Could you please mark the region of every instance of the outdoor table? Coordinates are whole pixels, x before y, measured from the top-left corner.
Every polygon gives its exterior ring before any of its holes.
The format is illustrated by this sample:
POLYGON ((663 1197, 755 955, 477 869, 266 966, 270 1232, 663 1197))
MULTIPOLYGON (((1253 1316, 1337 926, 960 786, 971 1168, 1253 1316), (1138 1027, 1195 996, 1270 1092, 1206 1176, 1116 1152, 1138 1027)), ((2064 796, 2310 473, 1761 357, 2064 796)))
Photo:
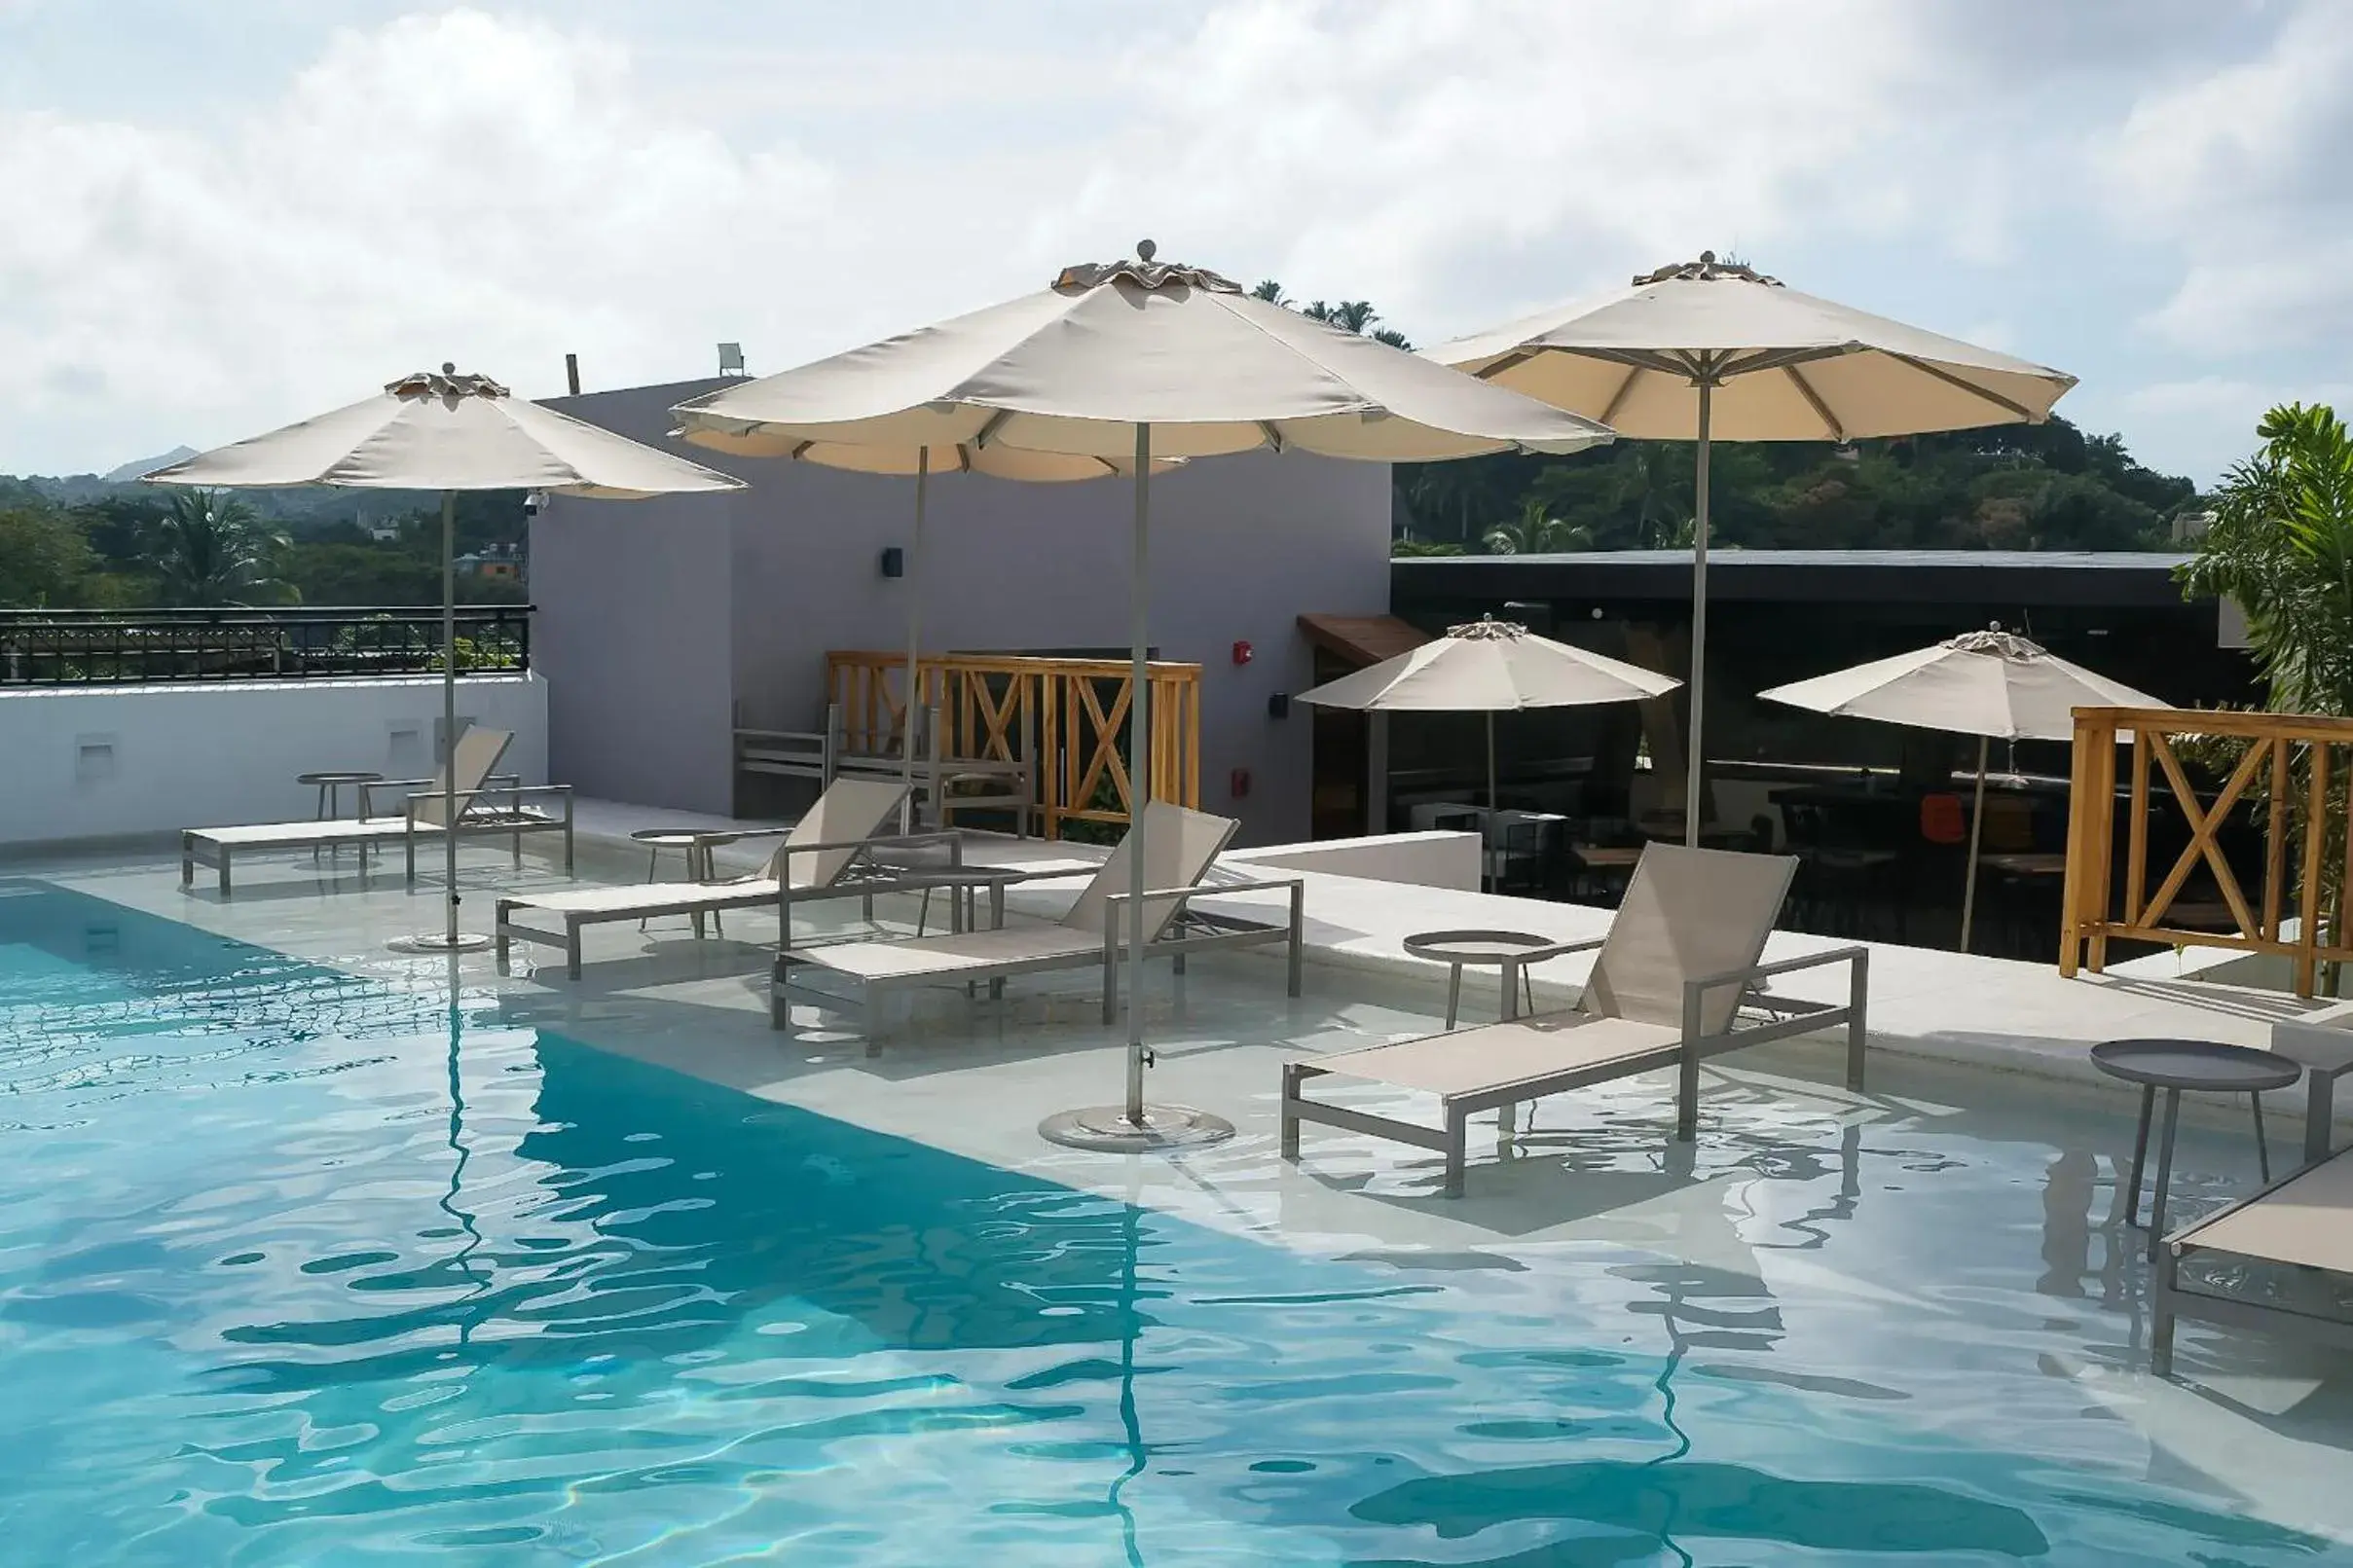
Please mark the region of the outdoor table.
POLYGON ((340 790, 345 785, 358 785, 381 782, 384 777, 380 772, 353 770, 327 770, 299 774, 296 781, 299 785, 315 787, 317 802, 314 816, 317 820, 341 817, 340 790))
POLYGON ((2301 1076, 2301 1066, 2264 1051, 2219 1042, 2175 1039, 2137 1039, 2106 1041, 2091 1047, 2091 1061, 2105 1074, 2143 1087, 2126 1213, 2127 1226, 2137 1223, 2139 1198, 2156 1090, 2165 1090, 2166 1102, 2150 1226, 2149 1252, 2152 1261, 2158 1258, 2165 1229, 2165 1216, 2181 1092, 2248 1093, 2252 1105, 2261 1178, 2268 1185, 2269 1165, 2260 1096, 2262 1091, 2290 1086, 2301 1076))
POLYGON ((1445 1028, 1452 1031, 1456 1025, 1463 968, 1467 965, 1497 966, 1502 978, 1501 1016, 1506 1022, 1519 1017, 1521 993, 1525 987, 1529 1010, 1533 1010, 1532 988, 1524 960, 1529 952, 1560 946, 1560 939, 1524 932, 1489 930, 1452 930, 1415 933, 1403 938, 1403 949, 1411 956, 1448 964, 1450 972, 1445 1028))
MULTIPOLYGON (((671 849, 680 851, 684 863, 685 881, 704 883, 717 881, 714 850, 738 841, 742 833, 724 830, 649 828, 631 831, 630 838, 649 848, 647 882, 655 881, 660 852, 671 849)), ((704 934, 704 913, 697 911, 689 914, 695 935, 699 940, 704 934)), ((709 914, 715 930, 723 937, 723 922, 716 909, 709 914)), ((640 929, 644 930, 647 923, 642 919, 640 929)))
MULTIPOLYGON (((379 772, 360 770, 325 770, 299 774, 297 784, 315 787, 317 798, 314 820, 341 819, 340 790, 344 785, 362 786, 382 781, 384 776, 379 772)), ((367 846, 364 840, 357 846, 363 874, 366 868, 367 846)), ((365 787, 359 787, 359 796, 363 816, 367 797, 365 787)), ((319 848, 313 845, 313 856, 314 864, 319 860, 319 848)), ((339 855, 341 845, 331 846, 331 853, 339 855)))
POLYGON ((888 881, 876 885, 876 892, 906 892, 919 890, 924 893, 917 931, 920 937, 928 921, 929 896, 934 890, 948 890, 952 899, 952 918, 958 930, 977 930, 977 893, 982 887, 988 891, 992 930, 1003 928, 1007 887, 1022 881, 1039 879, 1036 871, 1011 866, 960 864, 956 865, 889 867, 888 881))

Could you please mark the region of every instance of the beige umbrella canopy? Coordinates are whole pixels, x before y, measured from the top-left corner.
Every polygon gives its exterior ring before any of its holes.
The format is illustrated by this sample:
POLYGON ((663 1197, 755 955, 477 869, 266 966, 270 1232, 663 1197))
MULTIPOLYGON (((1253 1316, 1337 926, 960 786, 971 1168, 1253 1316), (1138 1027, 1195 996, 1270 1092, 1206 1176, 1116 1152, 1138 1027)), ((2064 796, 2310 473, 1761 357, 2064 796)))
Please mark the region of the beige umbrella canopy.
POLYGON ((1789 289, 1777 280, 1705 251, 1699 260, 1636 276, 1626 289, 1545 311, 1430 349, 1428 357, 1603 422, 1627 438, 1697 441, 1692 677, 1686 770, 1686 838, 1695 845, 1701 825, 1710 444, 1715 439, 1832 442, 2043 420, 2075 377, 1789 289))
POLYGON ((1381 663, 1304 692, 1299 702, 1360 711, 1483 711, 1488 714, 1489 808, 1496 806, 1492 718, 1494 712, 1644 700, 1671 691, 1682 682, 1646 669, 1534 635, 1522 625, 1489 619, 1449 628, 1446 635, 1381 663))
MULTIPOLYGON (((460 491, 536 490, 608 499, 636 499, 670 493, 728 491, 742 482, 522 399, 485 376, 460 374, 446 362, 438 373, 421 372, 390 383, 377 396, 289 426, 183 460, 144 476, 147 483, 222 488, 331 487, 442 492, 444 722, 442 766, 448 779, 456 741, 455 498, 460 491)), ((414 938, 416 945, 455 951, 483 942, 458 930, 457 835, 445 832, 446 928, 442 935, 414 938)))
POLYGON ((1482 711, 1485 715, 1489 811, 1498 809, 1493 718, 1494 712, 1644 700, 1665 694, 1682 683, 1673 677, 1531 634, 1525 626, 1487 618, 1449 628, 1445 636, 1383 662, 1300 694, 1300 702, 1357 711, 1482 711))
POLYGON ((1978 736, 1980 740, 1963 915, 1961 949, 1969 948, 1989 744, 1992 739, 2070 740, 2074 734, 2073 711, 2077 707, 2164 708, 2166 703, 2048 653, 2038 644, 1999 628, 1965 634, 1929 647, 1760 692, 1758 697, 1825 713, 1978 736))
MULTIPOLYGON (((995 450, 1127 463, 1135 478, 1131 703, 1129 721, 1130 835, 1140 834, 1149 784, 1145 602, 1151 464, 1267 448, 1383 461, 1433 460, 1516 449, 1569 453, 1611 439, 1601 425, 1248 296, 1235 282, 1203 269, 1158 262, 1149 240, 1132 260, 1067 267, 1048 289, 799 368, 719 390, 675 409, 687 440, 742 452, 751 441, 820 463, 904 471, 872 449, 962 453, 977 466, 995 450)), ((1108 1148, 1160 1148, 1219 1131, 1210 1119, 1178 1108, 1148 1109, 1143 1100, 1142 904, 1131 902, 1128 1091, 1124 1107, 1077 1112, 1056 1135, 1108 1148)))

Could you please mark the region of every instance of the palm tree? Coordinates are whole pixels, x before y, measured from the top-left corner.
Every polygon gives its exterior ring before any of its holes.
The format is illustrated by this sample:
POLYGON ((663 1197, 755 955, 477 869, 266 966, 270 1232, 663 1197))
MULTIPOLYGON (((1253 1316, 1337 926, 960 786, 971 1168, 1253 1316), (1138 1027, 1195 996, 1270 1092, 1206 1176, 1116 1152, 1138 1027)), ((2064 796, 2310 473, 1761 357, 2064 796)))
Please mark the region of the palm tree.
POLYGON ((1370 335, 1374 340, 1406 351, 1412 351, 1414 346, 1403 333, 1391 328, 1383 327, 1373 331, 1370 335))
POLYGON ((2251 645, 2266 680, 2272 711, 2353 716, 2353 437, 2332 408, 2289 405, 2272 409, 2258 425, 2263 448, 2229 470, 2216 497, 2211 525, 2181 575, 2187 591, 2199 597, 2229 596, 2245 612, 2251 645))
POLYGON ((264 529, 249 502, 222 492, 183 490, 172 492, 169 507, 154 524, 146 548, 146 565, 157 574, 160 597, 168 604, 198 606, 239 606, 256 597, 282 602, 291 591, 275 573, 275 555, 287 541, 264 529))
POLYGON ((1673 548, 1689 546, 1695 534, 1691 493, 1694 474, 1688 456, 1669 443, 1630 443, 1620 448, 1613 460, 1612 504, 1621 516, 1631 516, 1636 538, 1642 548, 1673 548))
POLYGON ((1293 304, 1284 293, 1280 282, 1270 278, 1262 280, 1250 291, 1253 298, 1287 308, 1293 304))
POLYGON ((1489 554, 1517 555, 1567 553, 1591 548, 1594 539, 1589 527, 1556 516, 1548 516, 1540 501, 1530 498, 1518 520, 1489 529, 1483 536, 1483 545, 1489 554))
POLYGON ((1348 332, 1361 335, 1369 332, 1379 315, 1370 301, 1362 300, 1347 301, 1343 300, 1331 307, 1324 319, 1330 324, 1348 332))

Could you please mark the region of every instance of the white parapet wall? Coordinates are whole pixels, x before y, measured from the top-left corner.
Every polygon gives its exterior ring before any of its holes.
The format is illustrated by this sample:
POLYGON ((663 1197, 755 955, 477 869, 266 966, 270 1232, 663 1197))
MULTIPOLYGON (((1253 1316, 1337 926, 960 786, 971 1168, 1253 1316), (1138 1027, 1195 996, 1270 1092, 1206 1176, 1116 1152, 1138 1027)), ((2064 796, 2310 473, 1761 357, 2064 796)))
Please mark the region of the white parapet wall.
MULTIPOLYGON (((439 678, 420 677, 29 688, 0 691, 0 847, 141 835, 187 827, 307 819, 316 810, 315 790, 295 782, 298 774, 330 770, 374 771, 391 779, 423 779, 434 774, 443 698, 439 678)), ((546 783, 547 684, 534 675, 462 677, 457 686, 459 718, 509 730, 516 738, 499 769, 529 784, 546 783)), ((347 788, 342 807, 349 814, 354 801, 347 788)))
POLYGON ((1476 892, 1481 884, 1481 842, 1477 833, 1432 830, 1298 843, 1232 852, 1221 858, 1260 866, 1341 875, 1376 881, 1476 892))

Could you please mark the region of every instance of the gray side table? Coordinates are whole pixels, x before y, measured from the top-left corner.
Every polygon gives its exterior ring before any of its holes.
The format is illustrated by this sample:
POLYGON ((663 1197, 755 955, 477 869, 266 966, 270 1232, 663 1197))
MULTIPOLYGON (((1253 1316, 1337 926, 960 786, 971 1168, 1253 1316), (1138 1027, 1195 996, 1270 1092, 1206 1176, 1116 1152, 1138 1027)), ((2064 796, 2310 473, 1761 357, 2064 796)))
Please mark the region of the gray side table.
POLYGON ((2165 1090, 2166 1100, 2150 1224, 2149 1254, 2153 1262, 2160 1254, 2182 1092, 2248 1093, 2252 1105, 2261 1172, 2267 1185, 2269 1165, 2260 1094, 2292 1085, 2301 1076, 2301 1067, 2266 1052, 2224 1043, 2190 1039, 2142 1039, 2106 1041, 2091 1047, 2093 1065, 2107 1075, 2142 1086, 2142 1097, 2126 1213, 2127 1225, 2137 1222, 2139 1199, 2157 1089, 2165 1090))
POLYGON ((1463 967, 1473 965, 1497 966, 1502 982, 1500 1017, 1507 1022, 1518 1017, 1523 992, 1532 1012, 1532 984, 1527 978, 1526 965, 1535 955, 1550 956, 1563 945, 1558 939, 1526 932, 1489 930, 1451 930, 1416 933, 1403 938, 1402 947, 1411 956, 1447 964, 1450 969, 1446 1028, 1452 1031, 1457 1022, 1463 967))

